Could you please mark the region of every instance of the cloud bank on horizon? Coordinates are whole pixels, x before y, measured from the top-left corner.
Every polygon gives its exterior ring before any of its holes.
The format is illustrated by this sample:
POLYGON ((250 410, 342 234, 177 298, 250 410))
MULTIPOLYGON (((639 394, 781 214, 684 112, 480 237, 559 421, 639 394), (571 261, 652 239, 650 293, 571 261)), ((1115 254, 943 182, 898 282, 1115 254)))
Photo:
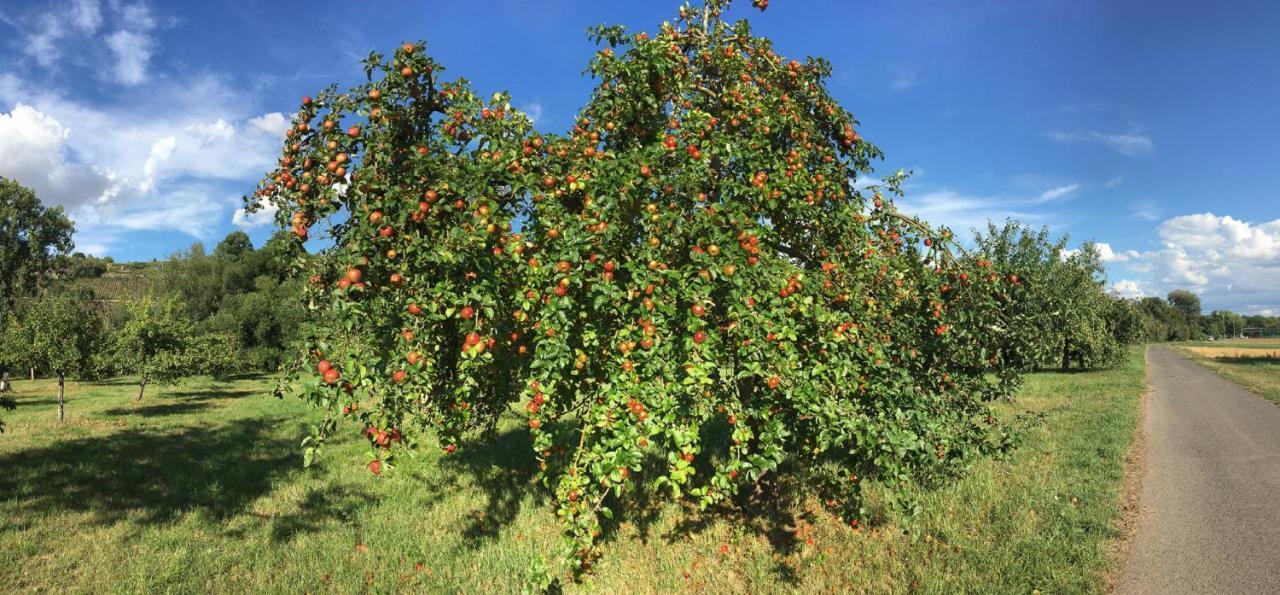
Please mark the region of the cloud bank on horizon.
MULTIPOLYGON (((1134 81, 1133 87, 1105 84, 1143 58, 1121 47, 1101 48, 1118 56, 1084 55, 1053 73, 1076 34, 1124 24, 1125 12, 1060 11, 1043 7, 957 12, 928 0, 921 6, 864 7, 855 14, 878 26, 857 44, 823 41, 828 22, 814 23, 811 12, 780 1, 766 15, 749 17, 785 53, 823 55, 834 64, 833 92, 865 122, 863 134, 887 150, 890 172, 905 158, 915 170, 900 208, 959 231, 1010 218, 1099 242, 1114 292, 1131 297, 1162 295, 1181 287, 1201 293, 1206 309, 1280 313, 1280 214, 1274 207, 1280 172, 1259 167, 1256 155, 1280 155, 1280 123, 1217 124, 1215 151, 1230 153, 1218 162, 1187 151, 1183 120, 1154 110, 1155 100, 1179 102, 1160 91, 1173 80, 1134 81), (991 33, 994 26, 1051 22, 1061 25, 1060 31, 1032 41, 991 33), (918 28, 923 22, 930 36, 911 49, 886 49, 878 40, 918 28), (1001 62, 989 59, 1032 43, 1046 56, 1001 62), (1071 89, 1056 84, 1066 75, 1071 89)), ((209 8, 198 2, 150 3, 144 0, 30 0, 0 10, 0 139, 0 174, 33 188, 46 203, 64 206, 77 224, 76 250, 123 259, 162 258, 196 241, 214 242, 233 229, 247 229, 260 240, 271 230, 272 212, 244 213, 240 199, 272 165, 296 98, 333 81, 355 82, 362 54, 423 36, 468 78, 512 79, 515 98, 547 131, 566 126, 589 83, 577 76, 591 46, 583 42, 577 57, 562 58, 555 38, 580 39, 582 27, 598 22, 622 22, 651 31, 665 16, 651 7, 541 8, 503 4, 489 21, 467 20, 457 7, 403 7, 417 18, 387 20, 351 18, 332 28, 331 48, 317 54, 313 32, 270 13, 278 7, 209 8), (534 35, 537 27, 548 42, 517 47, 524 60, 499 67, 493 58, 513 52, 508 40, 534 35), (529 82, 525 59, 546 64, 549 74, 529 82), (473 43, 479 29, 491 33, 488 49, 473 43)), ((1214 27, 1244 44, 1253 38, 1249 24, 1214 20, 1214 27)), ((1253 82, 1259 108, 1280 83, 1253 82)), ((1280 26, 1280 13, 1252 14, 1261 36, 1269 22, 1280 26)), ((1162 26, 1172 30, 1196 24, 1175 14, 1162 26)), ((854 8, 832 1, 833 19, 854 8)), ((1247 105, 1253 98, 1244 87, 1233 101, 1247 105)), ((1213 55, 1209 39, 1204 47, 1178 50, 1213 55)), ((1138 35, 1133 44, 1159 43, 1138 35)))

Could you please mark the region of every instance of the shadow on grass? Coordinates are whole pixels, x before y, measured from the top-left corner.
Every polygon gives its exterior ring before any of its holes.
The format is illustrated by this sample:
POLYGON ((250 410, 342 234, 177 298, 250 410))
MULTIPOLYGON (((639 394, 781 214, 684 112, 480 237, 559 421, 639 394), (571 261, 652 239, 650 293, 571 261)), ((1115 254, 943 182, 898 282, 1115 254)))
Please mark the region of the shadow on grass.
POLYGON ((56 405, 57 401, 56 397, 50 398, 25 398, 19 397, 16 400, 18 407, 25 407, 49 405, 56 405))
MULTIPOLYGON (((552 498, 549 491, 536 481, 538 466, 532 452, 532 439, 527 428, 518 428, 501 432, 489 438, 469 443, 455 455, 441 456, 435 463, 440 469, 435 477, 423 478, 426 502, 440 502, 444 496, 462 491, 479 493, 482 497, 469 512, 466 526, 461 528, 468 548, 475 549, 498 538, 503 530, 518 518, 524 506, 542 506, 552 498)), ((795 531, 795 527, 815 521, 810 513, 794 511, 791 505, 798 497, 798 487, 791 481, 771 482, 762 490, 743 497, 731 504, 699 512, 694 506, 686 506, 679 521, 669 528, 658 529, 658 521, 673 502, 664 492, 649 488, 639 480, 620 499, 610 496, 606 504, 615 511, 615 520, 604 519, 600 543, 619 540, 621 525, 628 523, 635 527, 642 543, 649 545, 655 538, 666 543, 675 543, 686 538, 689 533, 697 534, 710 530, 720 522, 729 522, 767 540, 775 554, 786 557, 799 552, 803 544, 795 531)), ((780 579, 794 585, 800 582, 798 569, 780 561, 773 566, 780 579)), ((659 470, 655 467, 639 474, 650 477, 659 470)), ((649 461, 654 466, 666 465, 662 460, 649 461)), ((698 473, 710 473, 709 467, 698 473)))
POLYGON ((426 480, 426 489, 431 501, 438 501, 440 497, 460 490, 473 489, 481 492, 485 501, 470 512, 467 524, 462 530, 468 544, 474 549, 479 548, 483 542, 496 539, 503 528, 516 520, 527 498, 536 505, 546 501, 547 491, 534 482, 538 468, 532 452, 532 438, 528 430, 522 428, 504 432, 466 445, 458 454, 440 457, 436 463, 441 469, 438 477, 426 480))
POLYGON ((164 391, 164 397, 183 399, 188 401, 234 399, 257 395, 262 395, 266 392, 259 389, 249 388, 233 389, 229 387, 213 387, 198 389, 170 389, 164 391))
POLYGON ((110 409, 103 411, 103 415, 118 416, 129 416, 152 417, 189 414, 206 410, 214 407, 210 402, 194 401, 141 406, 132 408, 123 407, 110 409))
POLYGON ((1276 366, 1280 366, 1280 357, 1249 357, 1227 356, 1225 357, 1215 357, 1210 361, 1229 364, 1267 367, 1276 366))
POLYGON ((270 523, 270 536, 273 542, 287 542, 300 535, 318 531, 334 521, 350 522, 350 511, 378 500, 378 496, 369 492, 344 486, 331 486, 325 489, 309 488, 299 505, 296 512, 284 515, 275 515, 263 521, 270 523))
MULTIPOLYGON (((126 430, 107 436, 70 439, 0 457, 0 500, 11 512, 0 519, 0 531, 24 530, 45 516, 65 512, 90 513, 93 523, 109 525, 124 521, 142 524, 165 524, 192 512, 220 522, 243 513, 252 502, 271 491, 273 485, 303 472, 294 434, 270 431, 290 423, 286 418, 234 420, 219 426, 191 427, 168 433, 126 430)), ((328 514, 328 509, 319 505, 298 512, 299 518, 285 521, 288 534, 314 526, 310 516, 328 514)))

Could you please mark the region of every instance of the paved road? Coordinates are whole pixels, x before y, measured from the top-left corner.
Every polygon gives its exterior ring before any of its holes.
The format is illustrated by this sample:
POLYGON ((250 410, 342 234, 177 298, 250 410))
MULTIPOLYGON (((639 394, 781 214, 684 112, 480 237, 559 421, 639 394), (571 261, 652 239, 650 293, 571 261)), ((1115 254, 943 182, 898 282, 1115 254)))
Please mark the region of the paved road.
POLYGON ((1146 466, 1135 535, 1116 586, 1119 593, 1280 593, 1280 406, 1267 402, 1167 348, 1153 346, 1147 351, 1148 378, 1152 388, 1143 425, 1147 436, 1146 466))

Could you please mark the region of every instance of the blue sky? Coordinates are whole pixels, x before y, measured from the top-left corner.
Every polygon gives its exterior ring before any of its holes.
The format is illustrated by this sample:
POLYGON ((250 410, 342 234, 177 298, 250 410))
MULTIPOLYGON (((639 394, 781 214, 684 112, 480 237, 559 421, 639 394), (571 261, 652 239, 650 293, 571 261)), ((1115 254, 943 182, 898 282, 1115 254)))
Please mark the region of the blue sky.
MULTIPOLYGON (((1280 81, 1279 4, 1262 0, 1234 2, 977 1, 969 2, 886 0, 869 2, 774 0, 763 15, 738 0, 732 15, 745 16, 787 56, 823 55, 834 64, 833 94, 863 122, 862 134, 888 153, 879 173, 914 169, 903 209, 961 229, 1010 216, 1103 244, 1111 283, 1123 295, 1161 295, 1178 286, 1198 291, 1209 309, 1280 313, 1280 81)), ((498 0, 480 5, 458 2, 153 2, 126 0, 5 0, 0 7, 0 173, 35 188, 46 202, 66 205, 78 225, 77 249, 122 260, 162 258, 199 240, 211 245, 233 229, 245 229, 260 243, 271 230, 262 218, 237 213, 238 200, 271 164, 285 120, 300 98, 332 82, 353 83, 360 77, 359 57, 419 38, 454 76, 467 76, 482 91, 506 90, 547 131, 563 131, 592 86, 581 73, 593 48, 583 32, 590 24, 605 23, 652 31, 679 7, 676 1, 621 2, 498 0)))

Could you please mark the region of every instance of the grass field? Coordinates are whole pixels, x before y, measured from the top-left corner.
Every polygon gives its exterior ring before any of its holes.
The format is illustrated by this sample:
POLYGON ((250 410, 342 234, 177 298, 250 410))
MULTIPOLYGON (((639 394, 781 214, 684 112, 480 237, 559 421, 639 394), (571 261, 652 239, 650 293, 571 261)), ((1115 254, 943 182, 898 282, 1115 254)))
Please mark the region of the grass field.
POLYGON ((1267 399, 1280 404, 1280 340, 1257 339, 1234 342, 1225 345, 1208 342, 1196 342, 1180 348, 1181 352, 1227 379, 1267 399))
MULTIPOLYGON (((469 448, 467 456, 424 454, 377 480, 364 470, 366 446, 353 438, 329 449, 319 468, 302 469, 297 445, 314 414, 305 404, 270 398, 264 379, 224 383, 202 380, 152 391, 140 403, 131 399, 136 389, 126 381, 70 385, 67 425, 57 426, 53 382, 16 382, 20 409, 6 414, 8 432, 0 436, 0 547, 8 561, 0 566, 0 592, 494 592, 518 591, 528 562, 557 544, 558 528, 532 479, 527 436, 514 415, 494 442, 469 448)), ((1014 412, 1038 412, 1045 418, 1009 460, 981 462, 956 483, 923 494, 924 512, 910 535, 901 532, 893 515, 881 512, 879 524, 857 531, 846 529, 807 504, 766 517, 689 516, 673 505, 651 507, 643 518, 622 519, 588 588, 599 592, 968 592, 1049 593, 1101 591, 1109 566, 1109 540, 1118 536, 1119 494, 1144 388, 1142 352, 1135 349, 1123 368, 1109 372, 1032 375, 1014 412)))
POLYGON ((1248 339, 1235 339, 1215 341, 1193 341, 1185 343, 1186 346, 1194 347, 1217 348, 1256 349, 1280 350, 1280 339, 1274 338, 1252 338, 1248 339))

